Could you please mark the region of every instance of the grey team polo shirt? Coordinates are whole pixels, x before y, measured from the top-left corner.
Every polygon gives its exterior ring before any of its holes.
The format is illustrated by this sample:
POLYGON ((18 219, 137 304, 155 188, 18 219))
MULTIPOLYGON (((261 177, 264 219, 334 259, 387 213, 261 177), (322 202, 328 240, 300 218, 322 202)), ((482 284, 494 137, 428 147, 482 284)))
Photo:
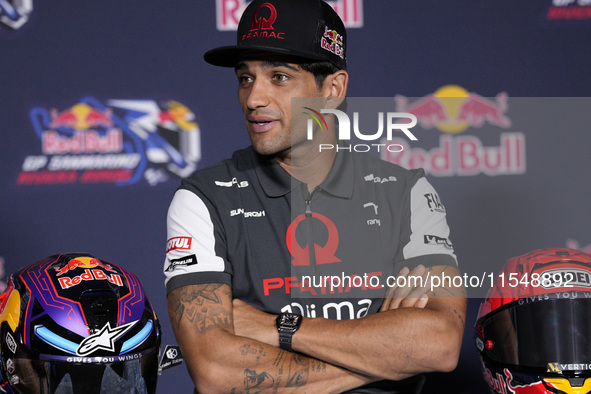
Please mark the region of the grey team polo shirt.
POLYGON ((173 199, 168 212, 168 241, 164 270, 168 292, 181 286, 216 282, 230 285, 234 296, 270 313, 293 312, 306 316, 342 319, 358 318, 378 311, 388 285, 403 266, 457 265, 451 242, 443 204, 421 170, 407 170, 364 153, 338 152, 328 178, 310 194, 306 186, 293 178, 273 159, 259 155, 250 147, 236 152, 231 159, 198 171, 182 182, 173 199))
MULTIPOLYGON (((458 265, 449 236, 445 210, 436 192, 426 179, 423 170, 407 170, 364 153, 338 152, 327 179, 310 194, 306 185, 291 177, 275 160, 258 154, 251 147, 235 152, 231 159, 195 172, 192 176, 183 180, 170 205, 167 219, 168 239, 164 270, 167 292, 186 285, 213 283, 224 283, 231 286, 234 296, 269 313, 293 312, 309 317, 340 319, 359 318, 378 311, 388 285, 388 278, 396 275, 405 265, 411 269, 418 265, 458 265), (340 283, 333 277, 340 277, 340 283)), ((420 389, 424 377, 420 375, 400 382, 381 381, 350 391, 357 393, 415 393, 420 389)))

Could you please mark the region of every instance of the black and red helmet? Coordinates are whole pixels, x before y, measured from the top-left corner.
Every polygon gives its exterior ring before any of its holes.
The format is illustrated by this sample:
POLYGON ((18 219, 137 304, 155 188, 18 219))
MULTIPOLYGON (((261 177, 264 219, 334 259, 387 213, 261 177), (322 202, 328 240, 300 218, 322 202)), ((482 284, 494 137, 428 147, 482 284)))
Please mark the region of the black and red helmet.
POLYGON ((0 305, 0 332, 1 344, 0 370, 2 389, 7 392, 28 393, 107 393, 114 392, 137 393, 154 393, 156 388, 158 356, 161 337, 159 322, 138 278, 128 270, 90 255, 77 253, 52 256, 20 269, 8 278, 7 287, 0 305))
POLYGON ((481 303, 475 328, 476 334, 476 345, 482 361, 484 377, 493 393, 539 394, 591 394, 591 255, 575 250, 563 248, 550 248, 533 251, 527 254, 509 259, 498 276, 486 299, 481 303))

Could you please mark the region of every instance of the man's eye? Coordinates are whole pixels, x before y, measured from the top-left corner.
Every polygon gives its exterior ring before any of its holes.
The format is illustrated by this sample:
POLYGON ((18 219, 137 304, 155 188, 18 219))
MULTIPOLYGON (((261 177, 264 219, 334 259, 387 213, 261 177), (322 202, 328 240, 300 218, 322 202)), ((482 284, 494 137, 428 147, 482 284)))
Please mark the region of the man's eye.
POLYGON ((289 78, 287 75, 281 74, 277 74, 274 76, 274 80, 278 82, 284 82, 290 79, 289 78))
POLYGON ((245 85, 251 82, 252 82, 252 78, 248 76, 241 76, 237 78, 240 85, 245 85))

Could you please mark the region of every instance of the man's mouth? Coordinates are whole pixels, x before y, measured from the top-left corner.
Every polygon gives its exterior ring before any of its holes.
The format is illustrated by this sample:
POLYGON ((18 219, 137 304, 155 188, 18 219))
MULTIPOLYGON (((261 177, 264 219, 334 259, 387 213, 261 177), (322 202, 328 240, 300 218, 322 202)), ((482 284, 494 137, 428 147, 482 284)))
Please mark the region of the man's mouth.
POLYGON ((258 116, 252 116, 247 119, 251 125, 251 130, 256 133, 265 132, 272 128, 276 121, 277 120, 271 119, 273 118, 258 116))

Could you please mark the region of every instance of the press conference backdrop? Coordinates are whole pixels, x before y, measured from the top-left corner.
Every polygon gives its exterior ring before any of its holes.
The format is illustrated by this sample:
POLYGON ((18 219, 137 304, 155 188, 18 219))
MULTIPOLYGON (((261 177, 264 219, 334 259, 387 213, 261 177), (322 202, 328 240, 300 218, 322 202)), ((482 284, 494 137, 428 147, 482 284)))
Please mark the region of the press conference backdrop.
MULTIPOLYGON (((202 61, 202 54, 212 47, 234 43, 236 22, 246 4, 244 0, 113 1, 88 2, 9 0, 0 3, 0 119, 1 135, 0 274, 5 275, 19 267, 60 251, 85 251, 129 268, 140 276, 161 319, 164 343, 176 343, 167 316, 162 270, 166 241, 166 210, 181 177, 229 156, 234 150, 249 145, 236 97, 237 82, 232 70, 213 67, 202 61)), ((392 97, 392 111, 407 111, 417 115, 416 142, 398 136, 404 153, 385 153, 384 158, 408 167, 424 166, 446 209, 452 233, 451 238, 463 270, 472 275, 495 272, 510 257, 543 247, 566 246, 591 251, 591 186, 590 123, 585 111, 591 86, 590 60, 591 7, 581 0, 473 1, 329 0, 349 27, 348 51, 350 79, 349 95, 357 97, 392 97), (438 99, 449 95, 462 98, 455 106, 438 99)), ((483 393, 486 389, 471 335, 479 299, 471 297, 465 337, 459 367, 451 374, 431 374, 425 393, 483 393)), ((193 386, 183 366, 165 370, 159 381, 159 392, 190 392, 193 386)))

